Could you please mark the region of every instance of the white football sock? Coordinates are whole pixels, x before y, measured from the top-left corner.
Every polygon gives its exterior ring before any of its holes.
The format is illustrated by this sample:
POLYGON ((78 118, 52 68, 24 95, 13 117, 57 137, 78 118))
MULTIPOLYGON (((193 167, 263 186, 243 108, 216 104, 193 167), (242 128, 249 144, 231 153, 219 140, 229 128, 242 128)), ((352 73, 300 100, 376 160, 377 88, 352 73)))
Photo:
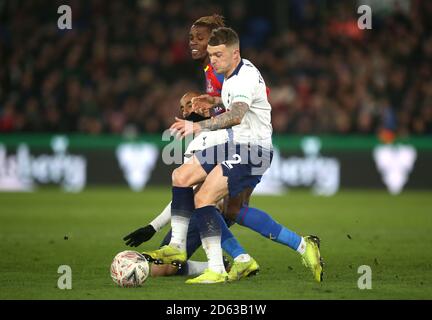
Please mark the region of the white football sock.
POLYGON ((160 214, 152 221, 150 223, 157 232, 161 230, 164 226, 168 224, 171 219, 171 201, 160 214))
POLYGON ((186 251, 186 243, 188 228, 190 220, 190 218, 188 218, 181 216, 180 216, 175 215, 171 217, 171 223, 172 233, 170 243, 169 245, 177 248, 182 251, 186 251))
POLYGON ((305 253, 306 249, 306 243, 303 237, 301 237, 301 241, 297 249, 295 250, 298 252, 302 255, 305 253))
POLYGON ((249 262, 251 258, 249 254, 242 254, 238 255, 238 256, 234 258, 234 261, 239 262, 249 262))
POLYGON ((208 260, 208 268, 213 271, 218 273, 222 273, 226 272, 224 265, 221 244, 221 236, 213 236, 207 237, 202 239, 202 246, 206 253, 208 260))
POLYGON ((185 275, 198 275, 204 272, 204 270, 208 268, 208 262, 194 261, 188 260, 187 263, 187 274, 185 275))

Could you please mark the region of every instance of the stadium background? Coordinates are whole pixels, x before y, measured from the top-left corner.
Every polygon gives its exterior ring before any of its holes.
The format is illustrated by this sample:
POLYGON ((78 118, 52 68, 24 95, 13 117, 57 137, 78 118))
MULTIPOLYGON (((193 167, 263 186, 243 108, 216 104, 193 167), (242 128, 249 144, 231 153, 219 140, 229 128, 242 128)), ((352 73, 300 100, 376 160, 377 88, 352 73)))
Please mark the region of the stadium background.
MULTIPOLYGON (((2 251, 12 254, 11 262, 2 261, 2 283, 7 287, 1 297, 36 298, 38 285, 47 286, 40 298, 64 298, 51 288, 56 280, 54 264, 59 260, 41 249, 50 243, 64 260, 80 251, 86 260, 94 252, 85 243, 84 234, 96 245, 102 236, 107 241, 94 260, 96 283, 104 289, 86 296, 91 287, 83 284, 84 291, 75 290, 75 298, 143 298, 134 293, 112 292, 104 272, 111 256, 122 249, 120 236, 145 222, 162 209, 169 198, 170 172, 175 165, 168 166, 161 161, 162 150, 170 141, 161 141, 161 135, 178 113, 179 98, 188 90, 205 90, 202 68, 191 61, 188 46, 188 34, 191 23, 200 16, 219 13, 226 17, 226 24, 239 32, 243 55, 258 67, 271 90, 272 120, 278 154, 270 172, 258 191, 279 197, 257 195, 256 200, 283 222, 310 233, 312 219, 319 218, 320 222, 312 225, 336 247, 326 252, 330 261, 340 259, 341 265, 333 265, 329 278, 340 282, 340 286, 317 289, 281 276, 267 287, 269 297, 261 293, 255 296, 240 285, 236 287, 244 298, 299 298, 291 293, 274 293, 278 281, 303 292, 300 298, 389 298, 431 298, 430 292, 423 287, 430 275, 430 254, 423 251, 431 245, 429 237, 432 178, 432 21, 432 3, 418 0, 358 1, 302 0, 236 1, 157 1, 151 0, 117 1, 4 1, 0 2, 0 191, 38 191, 34 193, 0 193, 2 251), (52 268, 49 289, 43 276, 33 290, 7 281, 16 271, 12 266, 17 264, 23 268, 24 257, 10 248, 28 244, 43 256, 39 269, 52 268), (357 264, 369 263, 379 270, 384 287, 369 296, 361 295, 358 290, 344 291, 346 282, 355 287, 357 264), (57 7, 66 3, 72 7, 72 30, 59 30, 57 7), (356 9, 364 3, 372 7, 372 30, 360 30, 356 24, 360 16, 356 9), (361 240, 352 257, 348 245, 334 245, 353 236, 361 240), (373 257, 364 252, 364 243, 371 247, 387 235, 382 245, 373 257), (413 244, 411 255, 388 251, 393 243, 408 251, 407 241, 413 244), (406 270, 393 269, 390 280, 386 275, 391 259, 397 259, 406 270), (77 241, 71 249, 59 243, 65 233, 77 241), (31 231, 36 240, 30 243, 23 230, 31 231), (395 279, 402 274, 406 272, 405 283, 395 279), (326 200, 310 194, 335 197, 326 200), (131 218, 127 221, 120 221, 125 213, 131 218), (100 233, 90 236, 92 226, 100 233), (418 278, 411 278, 410 273, 418 273, 418 278), (408 262, 419 259, 414 266, 408 262)), ((266 243, 258 242, 256 248, 263 264, 268 263, 267 272, 274 272, 274 261, 259 253, 267 251, 266 243)), ((163 280, 158 295, 145 298, 176 298, 163 291, 175 280, 163 280)), ((212 298, 211 293, 184 292, 184 298, 212 298)), ((88 278, 94 277, 78 257, 72 260, 88 278)), ((249 243, 256 235, 238 230, 240 238, 249 243)), ((268 286, 268 278, 263 274, 260 285, 268 286)), ((29 273, 24 278, 33 279, 29 273)))

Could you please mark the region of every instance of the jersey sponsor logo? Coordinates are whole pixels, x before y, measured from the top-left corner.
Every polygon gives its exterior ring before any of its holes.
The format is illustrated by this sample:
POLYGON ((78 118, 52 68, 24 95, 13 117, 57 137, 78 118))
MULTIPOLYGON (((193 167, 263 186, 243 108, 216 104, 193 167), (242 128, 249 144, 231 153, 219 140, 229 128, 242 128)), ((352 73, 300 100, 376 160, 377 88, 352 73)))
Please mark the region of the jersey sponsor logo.
POLYGON ((248 99, 250 98, 245 95, 235 95, 233 99, 238 98, 244 98, 248 99))

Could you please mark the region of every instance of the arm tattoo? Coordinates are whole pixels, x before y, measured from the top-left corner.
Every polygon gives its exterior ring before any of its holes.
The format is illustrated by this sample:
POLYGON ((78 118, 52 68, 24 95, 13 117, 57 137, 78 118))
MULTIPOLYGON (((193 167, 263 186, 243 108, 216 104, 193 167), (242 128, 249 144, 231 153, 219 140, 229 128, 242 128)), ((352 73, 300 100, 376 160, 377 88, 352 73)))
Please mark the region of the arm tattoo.
POLYGON ((210 110, 210 116, 214 117, 226 111, 226 109, 222 102, 217 104, 215 104, 210 110))
POLYGON ((211 131, 220 129, 229 128, 236 125, 240 124, 244 116, 249 108, 248 104, 241 102, 235 102, 232 106, 231 110, 210 119, 199 122, 200 125, 203 130, 211 130, 211 131))

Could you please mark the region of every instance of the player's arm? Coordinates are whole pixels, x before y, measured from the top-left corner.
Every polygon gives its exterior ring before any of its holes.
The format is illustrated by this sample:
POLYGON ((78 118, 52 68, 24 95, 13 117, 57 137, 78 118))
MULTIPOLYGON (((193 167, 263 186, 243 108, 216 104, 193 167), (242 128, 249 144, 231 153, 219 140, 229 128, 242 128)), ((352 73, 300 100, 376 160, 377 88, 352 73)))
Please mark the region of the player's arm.
POLYGON ((221 113, 225 110, 221 97, 217 96, 211 96, 206 94, 195 97, 191 99, 192 107, 193 111, 203 116, 215 116, 221 113))
POLYGON ((249 105, 243 102, 234 102, 232 105, 231 110, 207 120, 201 121, 197 123, 200 127, 200 131, 205 130, 212 130, 210 131, 221 129, 229 128, 236 125, 240 124, 244 116, 249 109, 249 105))
POLYGON ((222 102, 217 104, 212 106, 212 107, 209 111, 209 115, 212 117, 214 117, 225 112, 227 110, 222 102))
POLYGON ((146 226, 138 229, 129 234, 122 239, 124 240, 126 245, 132 247, 136 247, 145 242, 151 239, 156 232, 155 228, 150 224, 146 226))
POLYGON ((161 230, 165 225, 169 224, 171 217, 171 201, 158 216, 154 219, 147 225, 134 231, 123 238, 126 245, 133 247, 137 247, 144 242, 149 241, 153 237, 155 233, 161 230))
POLYGON ((191 99, 192 105, 193 110, 201 109, 203 108, 208 109, 217 104, 223 103, 221 97, 217 96, 212 96, 208 94, 204 94, 199 96, 198 96, 191 99))
POLYGON ((210 119, 198 122, 185 121, 176 117, 175 122, 170 128, 171 132, 179 137, 183 137, 187 136, 191 134, 197 134, 204 130, 215 130, 229 128, 236 125, 240 124, 244 116, 249 109, 249 105, 244 102, 234 102, 232 105, 231 110, 222 114, 216 116, 210 119))

